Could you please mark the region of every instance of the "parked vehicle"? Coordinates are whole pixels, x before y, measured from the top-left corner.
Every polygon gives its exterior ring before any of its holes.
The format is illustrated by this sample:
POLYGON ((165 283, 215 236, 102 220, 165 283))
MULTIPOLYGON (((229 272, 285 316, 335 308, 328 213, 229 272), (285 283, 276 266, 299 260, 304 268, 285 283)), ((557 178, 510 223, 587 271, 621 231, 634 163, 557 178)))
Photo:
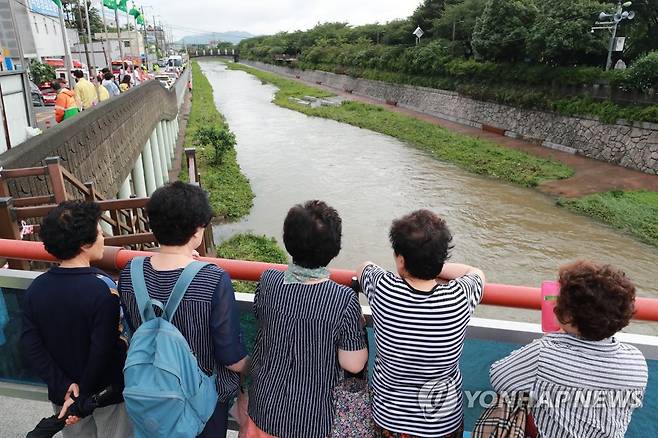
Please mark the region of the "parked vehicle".
POLYGON ((161 82, 163 86, 168 89, 173 85, 174 81, 169 75, 165 74, 159 74, 155 76, 155 79, 161 82))
POLYGON ((52 88, 50 83, 47 82, 40 85, 39 84, 39 88, 42 94, 43 101, 46 106, 54 106, 56 99, 57 95, 56 91, 52 88))
POLYGON ((33 106, 39 106, 37 107, 45 106, 45 103, 43 95, 41 91, 37 85, 30 81, 30 83, 32 102, 33 106))

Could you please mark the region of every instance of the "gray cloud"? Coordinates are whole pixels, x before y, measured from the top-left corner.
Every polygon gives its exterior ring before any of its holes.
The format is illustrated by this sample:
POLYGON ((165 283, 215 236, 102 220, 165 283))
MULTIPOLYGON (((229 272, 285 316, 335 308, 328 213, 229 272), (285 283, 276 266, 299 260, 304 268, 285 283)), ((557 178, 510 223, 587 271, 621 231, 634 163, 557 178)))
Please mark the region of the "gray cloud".
POLYGON ((154 6, 147 11, 147 15, 154 13, 160 16, 163 22, 174 26, 174 35, 178 37, 198 31, 219 32, 233 30, 242 30, 257 34, 271 34, 276 32, 310 28, 319 22, 330 22, 339 21, 357 25, 361 24, 388 21, 409 16, 421 0, 281 0, 275 1, 253 0, 238 0, 233 2, 212 0, 145 0, 143 4, 154 6))

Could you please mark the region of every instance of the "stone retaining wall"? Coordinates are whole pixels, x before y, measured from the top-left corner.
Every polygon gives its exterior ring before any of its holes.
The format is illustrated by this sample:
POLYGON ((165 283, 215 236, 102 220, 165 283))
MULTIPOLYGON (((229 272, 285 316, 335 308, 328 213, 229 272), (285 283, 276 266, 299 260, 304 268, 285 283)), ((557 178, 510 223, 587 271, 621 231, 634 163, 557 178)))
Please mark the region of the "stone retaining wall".
MULTIPOLYGON (((97 190, 106 198, 115 198, 120 186, 130 173, 137 158, 158 122, 162 120, 173 120, 178 113, 176 90, 167 90, 157 81, 150 81, 119 96, 108 100, 95 107, 57 125, 0 155, 0 166, 7 168, 20 168, 41 166, 45 157, 58 156, 62 158, 62 164, 82 182, 93 181, 97 190)), ((10 181, 10 190, 14 196, 19 197, 42 194, 46 188, 34 178, 22 178, 10 181)))
POLYGON ((502 133, 510 137, 521 138, 570 153, 575 153, 653 174, 658 174, 658 125, 649 123, 627 123, 620 121, 615 124, 606 124, 592 118, 567 117, 554 113, 522 109, 488 102, 478 101, 449 91, 408 85, 386 83, 320 71, 295 69, 250 61, 243 61, 248 65, 264 70, 288 76, 377 99, 458 123, 502 133))

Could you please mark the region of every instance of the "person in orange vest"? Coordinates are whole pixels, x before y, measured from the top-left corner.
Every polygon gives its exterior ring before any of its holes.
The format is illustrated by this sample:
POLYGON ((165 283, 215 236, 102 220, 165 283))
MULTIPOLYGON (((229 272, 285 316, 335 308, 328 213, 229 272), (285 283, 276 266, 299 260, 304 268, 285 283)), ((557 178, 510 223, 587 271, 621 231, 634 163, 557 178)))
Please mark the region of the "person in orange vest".
POLYGON ((54 80, 51 85, 52 87, 57 93, 55 104, 55 118, 58 123, 73 116, 79 112, 79 109, 77 104, 75 92, 64 86, 60 80, 54 80))

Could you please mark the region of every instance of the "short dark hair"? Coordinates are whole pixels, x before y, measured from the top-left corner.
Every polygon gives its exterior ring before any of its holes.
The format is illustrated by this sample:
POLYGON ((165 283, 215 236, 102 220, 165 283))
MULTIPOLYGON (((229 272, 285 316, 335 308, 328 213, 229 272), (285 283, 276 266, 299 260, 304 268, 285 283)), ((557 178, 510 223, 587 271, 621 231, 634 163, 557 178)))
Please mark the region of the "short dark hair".
POLYGON ((110 69, 108 67, 104 67, 101 71, 101 72, 104 76, 104 74, 110 72, 110 69))
POLYGON ((98 232, 97 227, 102 213, 99 205, 95 202, 77 201, 66 201, 61 203, 47 214, 42 221, 39 233, 47 252, 61 260, 68 260, 78 255, 81 251, 81 246, 95 244, 98 232))
POLYGON ((288 212, 284 222, 283 233, 284 244, 294 263, 303 267, 312 269, 327 266, 331 260, 337 256, 341 249, 342 221, 337 211, 321 200, 312 200, 302 204, 298 204, 292 207, 288 212))
POLYGON ((131 83, 132 79, 130 75, 124 75, 122 81, 123 83, 127 83, 129 84, 131 83))
POLYGON ((51 81, 51 88, 55 91, 57 91, 61 89, 62 87, 62 82, 58 79, 51 81))
POLYGON ((109 71, 105 73, 104 74, 104 79, 109 81, 114 79, 114 75, 110 72, 109 71))
POLYGON ((441 271, 445 262, 450 255, 452 236, 444 219, 430 211, 425 209, 415 211, 399 219, 394 220, 390 229, 389 237, 394 253, 403 257, 406 271, 415 278, 424 279, 435 279, 441 271))
POLYGON ((208 227, 213 216, 213 212, 206 192, 196 185, 176 181, 165 185, 154 192, 146 205, 146 209, 151 229, 159 243, 165 245, 180 246, 189 242, 199 227, 208 227))
POLYGON ((597 341, 610 337, 628 325, 634 313, 635 293, 636 289, 632 281, 626 276, 624 272, 610 265, 603 265, 588 261, 577 261, 560 268, 559 277, 560 291, 554 312, 560 322, 573 325, 579 332, 581 337, 588 340, 597 341))
POLYGON ((79 79, 84 77, 84 73, 81 70, 77 69, 73 71, 73 75, 77 78, 79 79))

